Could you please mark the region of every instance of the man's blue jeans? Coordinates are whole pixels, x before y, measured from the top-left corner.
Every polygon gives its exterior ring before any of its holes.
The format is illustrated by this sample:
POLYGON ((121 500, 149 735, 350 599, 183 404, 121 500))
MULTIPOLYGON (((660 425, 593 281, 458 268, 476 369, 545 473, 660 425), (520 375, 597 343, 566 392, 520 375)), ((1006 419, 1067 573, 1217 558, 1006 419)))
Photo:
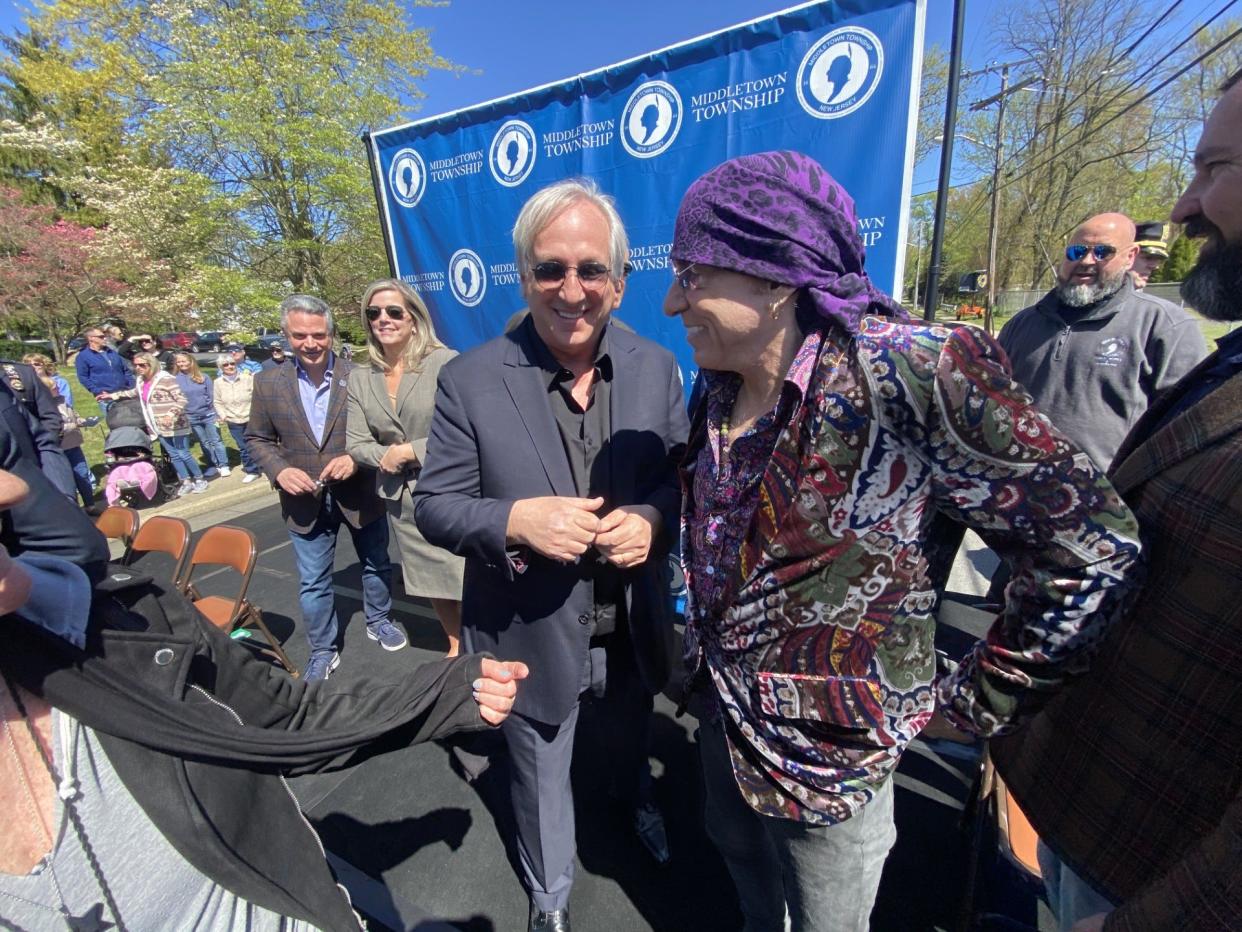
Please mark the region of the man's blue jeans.
POLYGON ((227 453, 217 427, 214 421, 199 421, 191 420, 191 426, 209 460, 210 465, 217 467, 228 467, 227 453))
POLYGON ((1040 839, 1037 848, 1037 856, 1045 888, 1047 901, 1057 919, 1058 929, 1067 932, 1078 921, 1102 913, 1112 912, 1116 907, 1109 899, 1093 887, 1064 862, 1040 839))
POLYGON ((80 447, 65 448, 63 451, 73 470, 75 484, 84 504, 89 507, 94 503, 93 487, 94 483, 93 476, 84 454, 80 447))
POLYGON ((312 651, 333 650, 339 646, 337 616, 333 583, 336 540, 342 524, 348 527, 361 565, 364 614, 368 626, 388 620, 391 608, 390 576, 391 570, 388 555, 389 532, 387 518, 382 515, 361 528, 355 529, 346 522, 331 495, 325 491, 317 520, 309 532, 301 533, 289 530, 300 580, 300 603, 307 636, 312 651))
POLYGON ((248 449, 245 437, 248 421, 238 424, 227 422, 228 430, 240 452, 243 471, 252 474, 258 474, 262 471, 253 461, 248 449))

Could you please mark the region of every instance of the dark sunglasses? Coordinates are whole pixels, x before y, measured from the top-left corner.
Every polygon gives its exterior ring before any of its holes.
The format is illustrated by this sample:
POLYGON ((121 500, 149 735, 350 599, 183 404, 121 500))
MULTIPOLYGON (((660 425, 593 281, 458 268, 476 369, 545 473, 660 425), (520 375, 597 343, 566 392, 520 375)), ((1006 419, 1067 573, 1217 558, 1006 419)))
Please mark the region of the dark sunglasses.
POLYGON ((1117 247, 1106 244, 1097 244, 1090 246, 1083 244, 1073 244, 1066 247, 1065 254, 1068 260, 1074 262, 1081 261, 1090 252, 1098 262, 1102 262, 1112 258, 1117 252, 1117 247))
POLYGON ((612 276, 608 266, 598 262, 587 262, 576 266, 572 266, 558 260, 549 260, 533 265, 532 272, 535 279, 542 286, 556 286, 562 283, 570 270, 574 271, 580 283, 585 286, 600 286, 612 276))
POLYGON ((408 311, 403 307, 395 305, 389 305, 382 308, 377 306, 368 306, 364 309, 367 320, 373 322, 379 319, 382 313, 392 320, 397 321, 404 319, 408 311))
POLYGON ((150 368, 148 364, 144 363, 135 363, 133 367, 136 369, 145 369, 150 368))

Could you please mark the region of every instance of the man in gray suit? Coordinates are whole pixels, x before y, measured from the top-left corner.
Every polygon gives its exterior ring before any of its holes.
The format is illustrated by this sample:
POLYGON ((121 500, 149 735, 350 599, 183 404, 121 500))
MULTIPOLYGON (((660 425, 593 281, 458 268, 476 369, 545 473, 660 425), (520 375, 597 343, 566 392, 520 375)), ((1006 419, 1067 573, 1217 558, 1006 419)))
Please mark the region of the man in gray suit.
POLYGON ((449 362, 441 372, 426 461, 414 494, 416 521, 427 540, 466 557, 462 618, 465 649, 486 650, 527 663, 532 672, 503 731, 508 747, 520 861, 531 900, 530 929, 569 930, 568 905, 575 850, 570 761, 581 696, 595 696, 616 719, 608 730, 617 754, 618 796, 633 807, 639 836, 659 861, 668 857, 663 825, 649 795, 646 744, 653 696, 668 678, 672 612, 665 576, 669 543, 676 533, 680 498, 676 467, 688 430, 680 373, 668 350, 608 323, 624 292, 628 240, 613 203, 588 181, 568 181, 542 189, 524 205, 514 229, 517 263, 531 315, 515 329, 449 362))
POLYGON ((391 605, 388 530, 383 503, 376 496, 373 470, 359 467, 346 451, 346 404, 350 362, 335 357, 331 348, 334 328, 330 308, 319 298, 307 295, 290 295, 280 306, 282 327, 294 353, 294 363, 260 373, 255 377, 246 441, 253 458, 280 491, 281 512, 287 524, 300 579, 300 605, 312 653, 303 674, 307 680, 325 679, 339 666, 339 635, 333 583, 336 539, 342 524, 348 528, 361 565, 363 600, 368 636, 387 651, 406 647, 406 635, 389 620, 391 605))

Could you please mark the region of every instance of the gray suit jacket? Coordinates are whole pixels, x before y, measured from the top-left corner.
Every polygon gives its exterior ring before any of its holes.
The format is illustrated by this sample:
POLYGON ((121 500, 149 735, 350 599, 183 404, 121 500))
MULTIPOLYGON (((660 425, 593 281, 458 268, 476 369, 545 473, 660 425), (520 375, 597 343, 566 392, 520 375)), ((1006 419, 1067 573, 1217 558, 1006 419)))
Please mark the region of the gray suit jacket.
MULTIPOLYGON (((467 648, 527 663, 532 671, 514 706, 523 715, 547 723, 563 722, 578 700, 590 633, 591 589, 574 568, 527 551, 509 553, 504 534, 514 500, 549 495, 576 497, 574 482, 548 398, 546 379, 534 353, 536 334, 528 319, 513 331, 459 356, 442 369, 425 464, 414 493, 416 521, 426 540, 466 557, 462 631, 467 648)), ((640 674, 649 690, 658 691, 668 679, 672 608, 667 584, 669 543, 677 533, 680 502, 677 466, 689 430, 680 375, 673 355, 653 342, 613 326, 608 336, 613 365, 610 408, 612 435, 598 455, 612 458, 608 507, 642 503, 656 507, 663 515, 663 531, 644 565, 623 573, 631 637, 640 674)))
POLYGON ((418 468, 409 470, 405 476, 379 471, 379 462, 388 446, 410 442, 420 465, 424 461, 434 405, 437 381, 441 368, 458 354, 446 347, 432 351, 423 361, 419 372, 404 373, 398 388, 395 412, 388 398, 384 372, 364 364, 355 365, 349 382, 346 444, 348 451, 358 463, 376 470, 377 492, 385 500, 400 500, 403 487, 408 484, 412 492, 418 468))

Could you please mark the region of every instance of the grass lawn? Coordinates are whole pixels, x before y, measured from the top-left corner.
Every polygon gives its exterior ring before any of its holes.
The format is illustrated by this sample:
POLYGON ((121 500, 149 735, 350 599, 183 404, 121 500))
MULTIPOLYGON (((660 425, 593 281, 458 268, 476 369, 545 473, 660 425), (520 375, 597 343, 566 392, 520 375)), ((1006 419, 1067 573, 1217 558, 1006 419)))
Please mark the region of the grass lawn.
MULTIPOLYGON (((103 449, 107 431, 106 423, 102 419, 96 427, 82 429, 83 437, 82 449, 95 477, 98 486, 105 474, 103 449)), ((78 382, 73 364, 66 364, 58 369, 58 374, 63 375, 71 386, 74 406, 81 417, 89 417, 101 414, 98 404, 90 393, 78 382)), ((228 451, 231 466, 240 465, 240 456, 230 434, 225 429, 221 435, 228 451)), ((197 437, 192 435, 191 449, 197 456, 200 465, 204 465, 208 460, 197 441, 197 437)), ((212 379, 216 378, 216 369, 203 367, 203 373, 212 379)))
MULTIPOLYGON (((1209 352, 1215 351, 1216 341, 1240 324, 1236 322, 1225 322, 1209 320, 1188 309, 1189 314, 1197 319, 1209 352)), ((982 318, 965 320, 960 322, 955 319, 953 308, 942 306, 937 313, 936 322, 951 324, 963 323, 982 327, 982 318)), ((995 331, 999 332, 1009 318, 998 318, 996 322, 995 331)))

